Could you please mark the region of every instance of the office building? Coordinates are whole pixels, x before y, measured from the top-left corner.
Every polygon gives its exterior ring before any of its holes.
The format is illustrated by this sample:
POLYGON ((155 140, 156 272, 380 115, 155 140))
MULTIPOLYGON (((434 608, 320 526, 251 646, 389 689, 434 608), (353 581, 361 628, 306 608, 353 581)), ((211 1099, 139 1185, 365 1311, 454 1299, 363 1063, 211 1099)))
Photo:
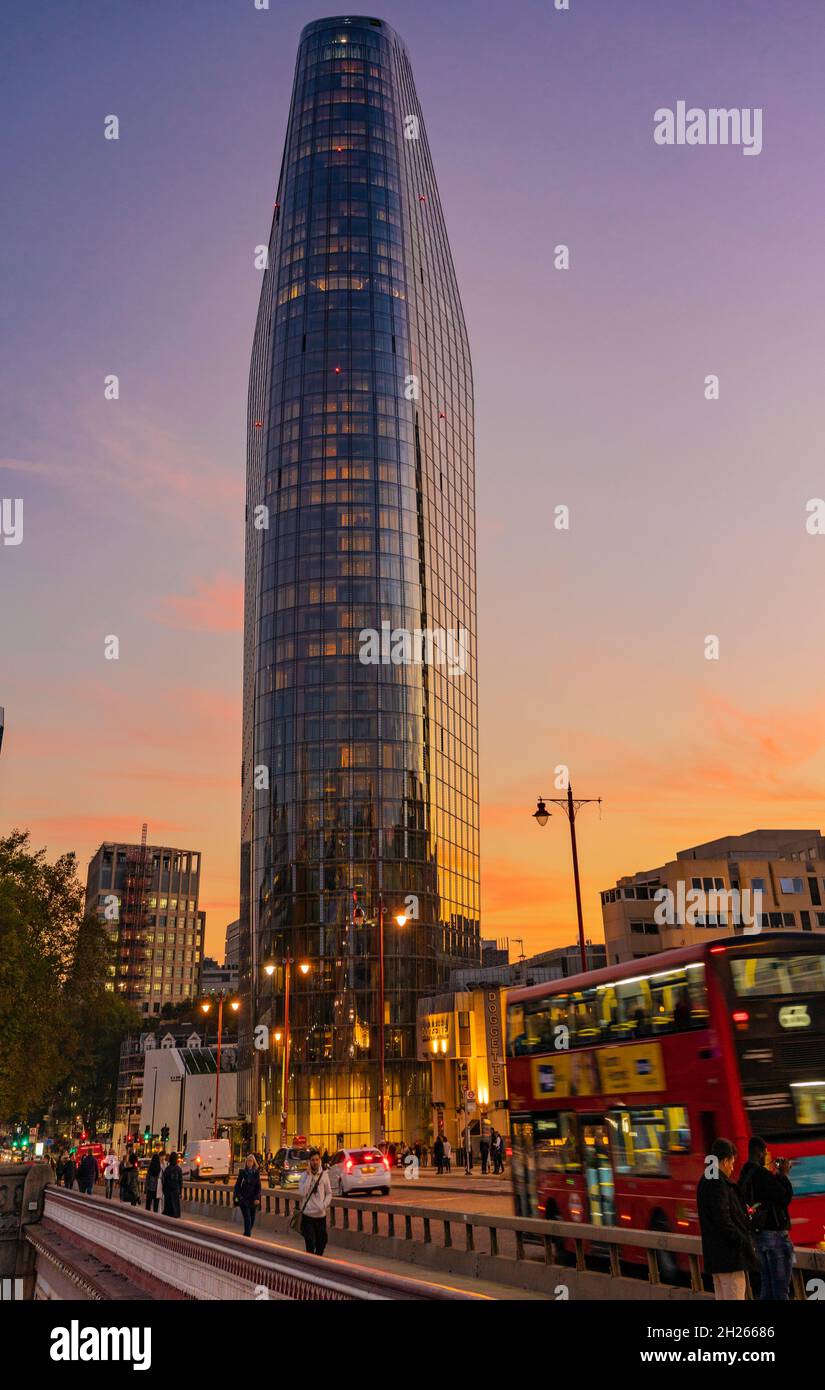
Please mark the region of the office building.
POLYGON ((759 930, 825 931, 825 841, 819 831, 777 829, 727 836, 679 851, 675 859, 659 867, 620 878, 614 887, 601 893, 602 912, 609 964, 639 958, 677 946, 696 944, 714 937, 759 930))
POLYGON ((302 1132, 328 1148, 342 1132, 347 1143, 374 1142, 380 1134, 379 1054, 384 1033, 387 1138, 400 1138, 428 1119, 428 1081, 416 1051, 416 1001, 446 983, 450 967, 480 959, 479 910, 473 397, 468 341, 431 156, 407 51, 398 35, 379 19, 344 17, 311 22, 302 32, 255 337, 250 378, 247 480, 240 950, 240 987, 247 999, 242 1067, 251 1137, 259 1146, 277 1143, 282 1105, 279 1059, 251 1047, 253 1023, 284 1024, 287 958, 309 966, 290 981, 289 1133, 302 1132), (384 915, 384 990, 381 998, 380 919, 384 915))

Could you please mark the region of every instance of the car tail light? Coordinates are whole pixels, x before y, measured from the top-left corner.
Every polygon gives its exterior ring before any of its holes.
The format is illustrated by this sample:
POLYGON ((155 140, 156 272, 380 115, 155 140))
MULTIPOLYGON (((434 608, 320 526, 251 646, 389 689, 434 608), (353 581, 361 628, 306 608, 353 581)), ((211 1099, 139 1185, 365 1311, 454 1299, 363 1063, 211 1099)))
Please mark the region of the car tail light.
POLYGON ((382 1158, 382 1162, 386 1170, 389 1171, 390 1165, 388 1158, 384 1155, 382 1158))
POLYGON ((741 1026, 747 1024, 749 1021, 749 1013, 744 1010, 740 1010, 733 1012, 732 1017, 734 1023, 741 1026))
POLYGON ((351 1173, 353 1169, 353 1160, 349 1157, 346 1161, 346 1172, 351 1173))

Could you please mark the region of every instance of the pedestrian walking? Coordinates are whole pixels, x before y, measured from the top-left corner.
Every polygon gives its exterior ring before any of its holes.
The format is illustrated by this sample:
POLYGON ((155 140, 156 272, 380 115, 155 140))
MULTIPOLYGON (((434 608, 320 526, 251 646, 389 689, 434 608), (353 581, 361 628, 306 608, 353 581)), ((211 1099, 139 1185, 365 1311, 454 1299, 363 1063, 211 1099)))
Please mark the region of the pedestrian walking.
POLYGON ((66 1158, 63 1169, 63 1184, 68 1189, 73 1188, 75 1181, 77 1166, 74 1157, 69 1153, 66 1158))
POLYGON ((448 1138, 444 1135, 443 1142, 443 1161, 446 1172, 449 1173, 451 1169, 452 1145, 448 1138))
POLYGON ((751 1229, 759 1261, 761 1284, 760 1301, 788 1301, 793 1257, 793 1245, 789 1235, 791 1225, 788 1208, 793 1198, 793 1188, 788 1176, 789 1162, 783 1158, 772 1160, 764 1140, 755 1136, 749 1141, 748 1158, 739 1175, 739 1186, 749 1212, 751 1229))
POLYGON ((234 1188, 234 1203, 240 1208, 244 1225, 244 1236, 251 1237, 256 1211, 261 1205, 261 1183, 259 1167, 254 1156, 249 1153, 244 1167, 239 1171, 234 1188))
POLYGON ((145 1182, 145 1207, 146 1211, 158 1212, 160 1203, 161 1161, 159 1153, 153 1153, 147 1170, 145 1182))
POLYGON ((180 1218, 181 1214, 181 1202, 183 1181, 177 1153, 173 1151, 169 1156, 169 1160, 161 1178, 164 1203, 163 1214, 168 1216, 180 1218))
POLYGON ((444 1141, 442 1135, 438 1134, 433 1145, 433 1157, 436 1168, 436 1175, 442 1175, 444 1168, 444 1141))
POLYGON ((743 1301, 746 1297, 746 1271, 758 1269, 759 1263, 751 1232, 747 1206, 739 1186, 733 1181, 736 1153, 734 1145, 727 1139, 721 1138, 714 1141, 710 1150, 715 1176, 702 1176, 697 1187, 697 1202, 705 1273, 712 1276, 715 1296, 718 1301, 743 1301))
POLYGON ((88 1150, 81 1160, 77 1172, 77 1180, 80 1191, 87 1195, 91 1195, 98 1177, 98 1167, 95 1155, 88 1150))
POLYGON ((62 1152, 57 1155, 54 1167, 54 1174, 56 1185, 62 1185, 63 1181, 65 1166, 65 1154, 62 1152))
POLYGON ((490 1141, 485 1135, 480 1139, 479 1149, 481 1164, 481 1170, 483 1175, 487 1175, 490 1152, 490 1141))
POLYGON ((497 1175, 503 1173, 504 1163, 504 1146, 503 1139, 500 1133, 493 1129, 492 1131, 490 1145, 493 1164, 493 1172, 497 1175))
POLYGON ((135 1206, 139 1203, 139 1174, 137 1158, 131 1152, 125 1162, 121 1165, 120 1178, 120 1200, 135 1206))
POLYGON ((103 1175, 105 1183, 106 1193, 107 1199, 111 1199, 113 1194, 115 1184, 119 1182, 120 1170, 120 1162, 115 1152, 112 1150, 105 1156, 103 1175))
POLYGON ((309 1167, 301 1176, 299 1188, 301 1201, 300 1210, 301 1232, 304 1237, 306 1252, 322 1256, 327 1243, 327 1213, 332 1200, 332 1192, 328 1171, 322 1168, 320 1154, 316 1150, 310 1156, 309 1167))

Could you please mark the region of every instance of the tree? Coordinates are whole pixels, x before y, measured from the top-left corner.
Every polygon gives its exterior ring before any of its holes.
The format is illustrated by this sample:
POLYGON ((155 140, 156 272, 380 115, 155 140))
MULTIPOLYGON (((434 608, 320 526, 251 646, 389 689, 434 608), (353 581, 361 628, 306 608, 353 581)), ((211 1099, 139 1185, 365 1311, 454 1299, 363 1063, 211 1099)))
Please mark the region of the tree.
POLYGON ((53 865, 46 862, 45 849, 31 853, 28 832, 15 829, 0 841, 0 1115, 7 1119, 25 1118, 49 1090, 60 1067, 61 1029, 63 1021, 62 987, 67 977, 83 895, 77 876, 75 855, 62 855, 53 865))
POLYGON ((0 842, 0 1117, 9 1120, 41 1115, 45 1107, 71 1123, 78 1113, 94 1137, 99 1121, 113 1118, 121 1043, 128 1030, 141 1026, 137 1012, 112 990, 113 944, 103 923, 82 914, 84 892, 77 878, 75 854, 65 854, 52 865, 46 863, 45 850, 31 853, 28 832, 16 830, 0 842))

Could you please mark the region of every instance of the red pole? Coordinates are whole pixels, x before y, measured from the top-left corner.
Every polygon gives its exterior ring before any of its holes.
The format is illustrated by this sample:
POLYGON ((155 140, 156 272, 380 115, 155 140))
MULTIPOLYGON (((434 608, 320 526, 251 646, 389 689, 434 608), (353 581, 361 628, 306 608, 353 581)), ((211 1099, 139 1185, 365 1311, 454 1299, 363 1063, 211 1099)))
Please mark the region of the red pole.
POLYGON ((288 1123, 289 1054, 290 1048, 290 993, 291 957, 289 949, 286 954, 285 967, 285 1016, 282 1085, 281 1147, 287 1147, 288 1123))
POLYGON ((379 1093, 380 1115, 380 1140, 383 1145, 386 1138, 385 1105, 385 982, 384 959, 384 920, 383 897, 379 894, 379 1055, 379 1093))
POLYGON ((578 933, 582 968, 582 972, 587 972, 587 959, 584 935, 583 918, 580 883, 575 828, 575 810, 573 800, 572 785, 568 782, 568 817, 570 825, 572 854, 575 886, 578 926, 578 933))
POLYGON ((222 1021, 223 999, 222 993, 219 997, 218 1024, 218 1036, 216 1066, 215 1109, 213 1133, 213 1139, 217 1139, 218 1135, 218 1114, 221 1053, 222 1021))

